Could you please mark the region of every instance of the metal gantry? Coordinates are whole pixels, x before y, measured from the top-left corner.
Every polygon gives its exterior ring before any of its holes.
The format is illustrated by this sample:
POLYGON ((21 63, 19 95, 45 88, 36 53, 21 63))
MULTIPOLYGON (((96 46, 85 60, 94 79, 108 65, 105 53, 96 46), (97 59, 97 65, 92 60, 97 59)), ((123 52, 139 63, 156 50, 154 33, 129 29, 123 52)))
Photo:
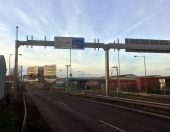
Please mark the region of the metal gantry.
MULTIPOLYGON (((146 52, 159 53, 170 53, 170 41, 168 41, 164 42, 164 40, 156 41, 155 40, 155 44, 153 43, 154 41, 150 40, 144 40, 144 41, 139 40, 131 41, 134 39, 130 39, 131 40, 130 42, 132 43, 129 43, 129 40, 125 40, 127 41, 124 43, 108 43, 108 44, 96 42, 84 42, 84 48, 104 49, 105 53, 105 82, 106 80, 105 86, 106 92, 106 96, 108 96, 108 88, 109 70, 109 50, 112 49, 119 49, 117 50, 126 49, 127 51, 128 52, 145 52, 146 49, 146 52), (149 41, 149 44, 148 42, 149 41)), ((33 40, 33 38, 32 36, 32 40, 28 40, 28 36, 26 41, 19 41, 18 38, 18 27, 16 27, 16 32, 15 51, 15 91, 17 88, 18 80, 17 76, 18 70, 18 48, 21 46, 45 46, 43 47, 51 46, 55 47, 55 41, 47 41, 45 36, 44 40, 33 40)), ((119 73, 120 75, 120 70, 119 73)), ((71 72, 70 74, 72 74, 71 72)), ((71 65, 71 62, 70 63, 71 65)))

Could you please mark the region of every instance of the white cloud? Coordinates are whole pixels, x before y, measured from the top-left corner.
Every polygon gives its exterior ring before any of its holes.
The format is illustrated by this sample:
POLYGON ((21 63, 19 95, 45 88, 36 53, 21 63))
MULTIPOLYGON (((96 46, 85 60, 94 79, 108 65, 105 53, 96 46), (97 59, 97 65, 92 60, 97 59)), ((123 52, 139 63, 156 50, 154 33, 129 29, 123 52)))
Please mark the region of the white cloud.
MULTIPOLYGON (((121 3, 125 1, 111 1, 103 3, 96 1, 86 1, 74 0, 76 1, 62 0, 57 1, 53 0, 37 1, 32 0, 20 1, 15 0, 13 1, 8 1, 0 2, 1 7, 0 12, 1 21, 0 22, 0 52, 5 55, 6 60, 8 60, 9 54, 14 52, 15 26, 19 24, 19 39, 24 41, 27 35, 34 35, 34 39, 44 39, 45 34, 49 40, 53 40, 53 36, 72 36, 85 37, 86 41, 93 41, 94 38, 99 38, 101 42, 111 42, 119 37, 122 41, 125 36, 130 36, 135 35, 135 37, 144 35, 149 37, 153 37, 142 27, 148 22, 156 23, 152 19, 163 15, 164 11, 169 11, 168 4, 162 8, 161 0, 155 3, 149 2, 147 6, 145 1, 137 2, 136 7, 132 6, 133 0, 126 4, 121 3), (153 8, 149 8, 151 3, 153 4, 153 8), (140 32, 136 32, 137 28, 140 32), (114 9, 110 8, 114 6, 114 9), (120 4, 118 7, 117 4, 120 4)), ((19 58, 19 63, 26 67, 31 65, 35 65, 56 64, 58 69, 63 69, 63 75, 65 72, 65 64, 69 64, 69 50, 58 50, 51 48, 36 47, 30 48, 20 47, 19 52, 23 54, 23 56, 19 58)), ((94 49, 85 49, 85 51, 73 51, 72 54, 73 70, 74 74, 77 74, 77 70, 81 70, 90 76, 100 76, 104 75, 105 67, 104 54, 104 50, 102 49, 94 51, 94 49)), ((139 59, 132 58, 135 53, 125 53, 123 50, 120 54, 121 64, 121 73, 124 74, 131 73, 141 75, 143 75, 143 62, 139 59)), ((170 63, 164 60, 168 60, 168 55, 145 54, 147 57, 147 66, 148 74, 157 74, 168 75, 166 68, 169 67, 170 63)), ((113 53, 113 50, 110 50, 110 66, 117 64, 117 52, 113 53)), ((170 20, 165 18, 163 21, 170 20)), ((163 4, 167 3, 163 0, 163 4)), ((158 27, 159 30, 162 27, 158 27)), ((166 32, 168 35, 170 32, 166 32)), ((159 37, 162 34, 158 34, 159 37)))
POLYGON ((18 17, 19 15, 20 21, 21 21, 25 24, 28 25, 32 25, 32 22, 29 16, 23 11, 17 8, 16 7, 15 12, 17 15, 18 17))
POLYGON ((149 13, 148 15, 147 12, 148 11, 144 11, 144 8, 143 11, 144 12, 146 12, 144 13, 146 14, 142 13, 143 15, 138 18, 139 17, 136 17, 140 20, 138 21, 134 24, 129 27, 124 33, 125 35, 132 31, 134 30, 132 29, 139 28, 140 25, 141 27, 141 25, 146 23, 148 21, 153 21, 151 19, 159 15, 164 11, 169 8, 169 4, 168 7, 166 4, 166 6, 158 10, 156 10, 151 14, 149 13))

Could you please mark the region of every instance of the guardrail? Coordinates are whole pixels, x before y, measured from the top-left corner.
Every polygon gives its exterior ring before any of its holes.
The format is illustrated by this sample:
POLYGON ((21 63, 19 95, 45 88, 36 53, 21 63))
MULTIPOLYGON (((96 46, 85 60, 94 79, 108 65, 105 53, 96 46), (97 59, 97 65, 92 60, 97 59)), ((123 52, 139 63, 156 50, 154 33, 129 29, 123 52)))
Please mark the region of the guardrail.
POLYGON ((139 97, 143 98, 156 100, 165 101, 169 101, 170 104, 170 95, 161 95, 153 94, 139 93, 134 93, 130 92, 132 93, 128 92, 120 92, 122 93, 118 93, 124 96, 128 95, 127 96, 139 97))
POLYGON ((167 109, 170 110, 170 104, 159 103, 155 102, 145 101, 141 100, 137 100, 125 98, 115 97, 106 96, 91 94, 86 94, 89 96, 99 97, 105 99, 112 100, 113 101, 117 101, 129 103, 134 104, 134 103, 138 105, 150 106, 151 108, 151 106, 157 108, 167 109))
MULTIPOLYGON (((122 92, 122 91, 118 93, 115 91, 111 91, 110 89, 109 94, 110 95, 108 96, 113 97, 127 98, 132 99, 143 100, 152 102, 156 102, 161 103, 170 104, 170 95, 165 95, 149 94, 143 93, 127 92, 122 92)), ((105 91, 103 90, 84 90, 86 94, 92 94, 101 95, 105 95, 105 91)), ((78 93, 82 92, 82 90, 80 91, 72 91, 78 93)))
POLYGON ((77 95, 88 98, 89 99, 95 100, 95 101, 106 104, 106 103, 112 106, 115 106, 119 108, 127 109, 138 112, 146 114, 151 115, 162 118, 166 119, 170 119, 170 104, 167 104, 154 102, 139 100, 130 99, 126 98, 114 97, 100 95, 92 94, 83 94, 85 93, 77 94, 73 94, 73 93, 70 95, 77 95))

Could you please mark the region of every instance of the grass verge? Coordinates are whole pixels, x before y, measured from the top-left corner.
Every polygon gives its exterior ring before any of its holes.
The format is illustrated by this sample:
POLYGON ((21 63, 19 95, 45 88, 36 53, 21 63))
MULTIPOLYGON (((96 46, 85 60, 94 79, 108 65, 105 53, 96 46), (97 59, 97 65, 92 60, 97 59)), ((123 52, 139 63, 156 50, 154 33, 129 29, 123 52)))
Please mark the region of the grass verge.
POLYGON ((0 132, 19 132, 21 129, 23 118, 23 110, 24 112, 22 97, 20 97, 16 99, 12 99, 10 105, 6 105, 6 99, 2 100, 1 99, 0 106, 0 132))

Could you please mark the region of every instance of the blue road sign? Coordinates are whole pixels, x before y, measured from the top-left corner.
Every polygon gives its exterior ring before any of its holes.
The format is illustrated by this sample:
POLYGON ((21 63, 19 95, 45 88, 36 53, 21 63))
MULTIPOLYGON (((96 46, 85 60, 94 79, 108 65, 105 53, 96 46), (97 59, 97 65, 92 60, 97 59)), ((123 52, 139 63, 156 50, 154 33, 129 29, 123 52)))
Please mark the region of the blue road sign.
POLYGON ((84 49, 84 38, 72 38, 72 49, 84 49))

